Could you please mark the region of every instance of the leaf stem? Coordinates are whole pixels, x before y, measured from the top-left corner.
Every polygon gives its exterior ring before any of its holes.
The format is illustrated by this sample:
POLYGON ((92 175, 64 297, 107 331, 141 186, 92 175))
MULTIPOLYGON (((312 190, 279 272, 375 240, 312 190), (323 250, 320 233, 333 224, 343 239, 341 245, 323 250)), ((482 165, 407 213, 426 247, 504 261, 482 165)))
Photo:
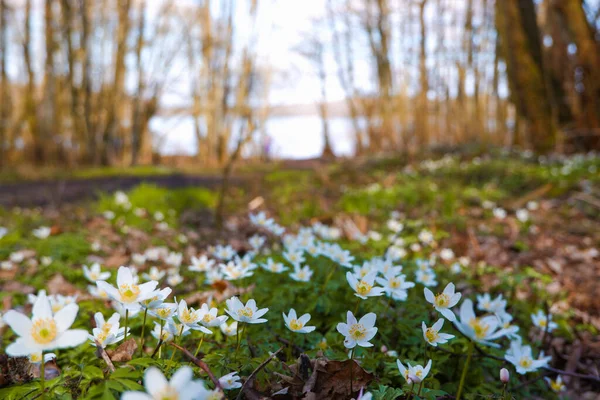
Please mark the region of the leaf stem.
POLYGON ((469 345, 468 354, 467 359, 464 365, 456 397, 456 400, 460 400, 464 385, 468 368, 469 368, 470 361, 472 357, 474 347, 474 343, 470 340, 469 345))

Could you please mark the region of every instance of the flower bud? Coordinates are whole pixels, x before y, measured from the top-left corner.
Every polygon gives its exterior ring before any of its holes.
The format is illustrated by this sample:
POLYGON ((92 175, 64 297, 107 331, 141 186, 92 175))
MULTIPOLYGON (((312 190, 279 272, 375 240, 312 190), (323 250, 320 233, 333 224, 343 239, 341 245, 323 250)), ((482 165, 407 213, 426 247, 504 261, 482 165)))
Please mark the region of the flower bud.
POLYGON ((381 350, 382 353, 387 353, 388 350, 387 346, 383 345, 382 345, 380 350, 381 350))
POLYGON ((506 368, 502 368, 500 371, 500 380, 505 384, 507 384, 509 381, 509 372, 506 368))

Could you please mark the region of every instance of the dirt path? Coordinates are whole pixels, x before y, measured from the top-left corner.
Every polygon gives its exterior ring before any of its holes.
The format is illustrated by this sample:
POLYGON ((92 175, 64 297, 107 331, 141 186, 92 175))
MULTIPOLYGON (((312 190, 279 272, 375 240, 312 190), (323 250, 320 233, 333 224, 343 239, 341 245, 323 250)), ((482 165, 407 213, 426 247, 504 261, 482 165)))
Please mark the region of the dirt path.
POLYGON ((0 184, 0 206, 10 207, 19 206, 58 206, 65 203, 69 203, 98 197, 101 192, 113 192, 119 190, 127 190, 142 183, 154 184, 163 187, 170 188, 197 187, 216 188, 220 183, 220 176, 193 176, 181 174, 173 174, 162 176, 146 176, 112 177, 85 179, 55 180, 49 180, 4 184, 0 184))

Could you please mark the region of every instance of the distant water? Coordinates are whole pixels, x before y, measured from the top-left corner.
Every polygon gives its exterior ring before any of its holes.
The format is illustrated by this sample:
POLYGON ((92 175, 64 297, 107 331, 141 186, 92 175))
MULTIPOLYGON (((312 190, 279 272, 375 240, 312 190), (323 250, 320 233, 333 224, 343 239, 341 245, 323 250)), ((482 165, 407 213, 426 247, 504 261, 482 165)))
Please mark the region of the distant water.
MULTIPOLYGON (((321 155, 324 145, 321 121, 319 116, 284 116, 272 117, 267 121, 265 131, 272 140, 271 147, 272 155, 279 158, 298 159, 312 158, 321 155)), ((196 139, 194 134, 193 119, 186 117, 178 118, 156 118, 151 121, 151 130, 156 133, 157 143, 161 143, 159 149, 162 154, 182 154, 193 155, 196 151, 196 139)), ((330 137, 334 153, 339 156, 351 155, 354 150, 354 144, 352 124, 348 118, 336 117, 329 120, 330 137)))

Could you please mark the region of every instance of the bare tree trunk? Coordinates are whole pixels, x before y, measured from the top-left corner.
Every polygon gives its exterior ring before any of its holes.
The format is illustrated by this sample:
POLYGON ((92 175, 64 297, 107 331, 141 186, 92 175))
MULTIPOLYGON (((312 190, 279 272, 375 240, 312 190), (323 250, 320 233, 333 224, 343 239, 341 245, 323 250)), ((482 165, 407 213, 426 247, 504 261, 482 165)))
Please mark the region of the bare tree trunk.
POLYGON ((142 104, 145 88, 144 67, 142 61, 142 52, 144 45, 145 13, 146 11, 145 0, 140 0, 138 15, 138 27, 136 47, 135 51, 136 57, 136 66, 138 78, 136 94, 133 100, 132 115, 132 133, 131 156, 131 166, 137 165, 140 151, 142 150, 143 128, 142 104))
POLYGON ((420 30, 419 53, 419 73, 420 91, 418 97, 418 102, 415 115, 417 131, 417 142, 421 151, 425 151, 429 143, 429 132, 428 113, 429 103, 428 99, 429 83, 427 68, 426 42, 427 38, 426 34, 425 9, 427 4, 427 0, 421 0, 419 7, 419 22, 420 30))
MULTIPOLYGON (((535 7, 532 0, 507 0, 496 3, 497 10, 496 14, 498 30, 500 35, 504 57, 506 61, 512 98, 517 110, 518 115, 528 123, 528 130, 532 147, 538 152, 545 153, 554 150, 556 142, 556 128, 552 114, 552 109, 543 73, 539 32, 535 18, 535 7)), ((523 144, 516 131, 517 137, 516 144, 523 144)))
POLYGON ((6 160, 8 151, 8 135, 10 124, 11 109, 12 107, 10 92, 10 85, 7 74, 8 56, 7 54, 8 48, 7 34, 8 30, 8 10, 5 0, 0 0, 0 100, 0 169, 2 169, 6 160))
POLYGON ((102 165, 110 165, 113 161, 114 153, 118 152, 118 148, 123 144, 117 146, 115 142, 118 140, 117 135, 120 128, 120 120, 119 115, 124 107, 125 95, 124 91, 126 70, 125 65, 125 58, 127 51, 127 40, 130 28, 130 22, 129 15, 131 0, 122 0, 118 2, 118 11, 117 46, 115 54, 114 73, 114 78, 108 99, 107 123, 103 134, 101 150, 101 157, 100 161, 102 165))

